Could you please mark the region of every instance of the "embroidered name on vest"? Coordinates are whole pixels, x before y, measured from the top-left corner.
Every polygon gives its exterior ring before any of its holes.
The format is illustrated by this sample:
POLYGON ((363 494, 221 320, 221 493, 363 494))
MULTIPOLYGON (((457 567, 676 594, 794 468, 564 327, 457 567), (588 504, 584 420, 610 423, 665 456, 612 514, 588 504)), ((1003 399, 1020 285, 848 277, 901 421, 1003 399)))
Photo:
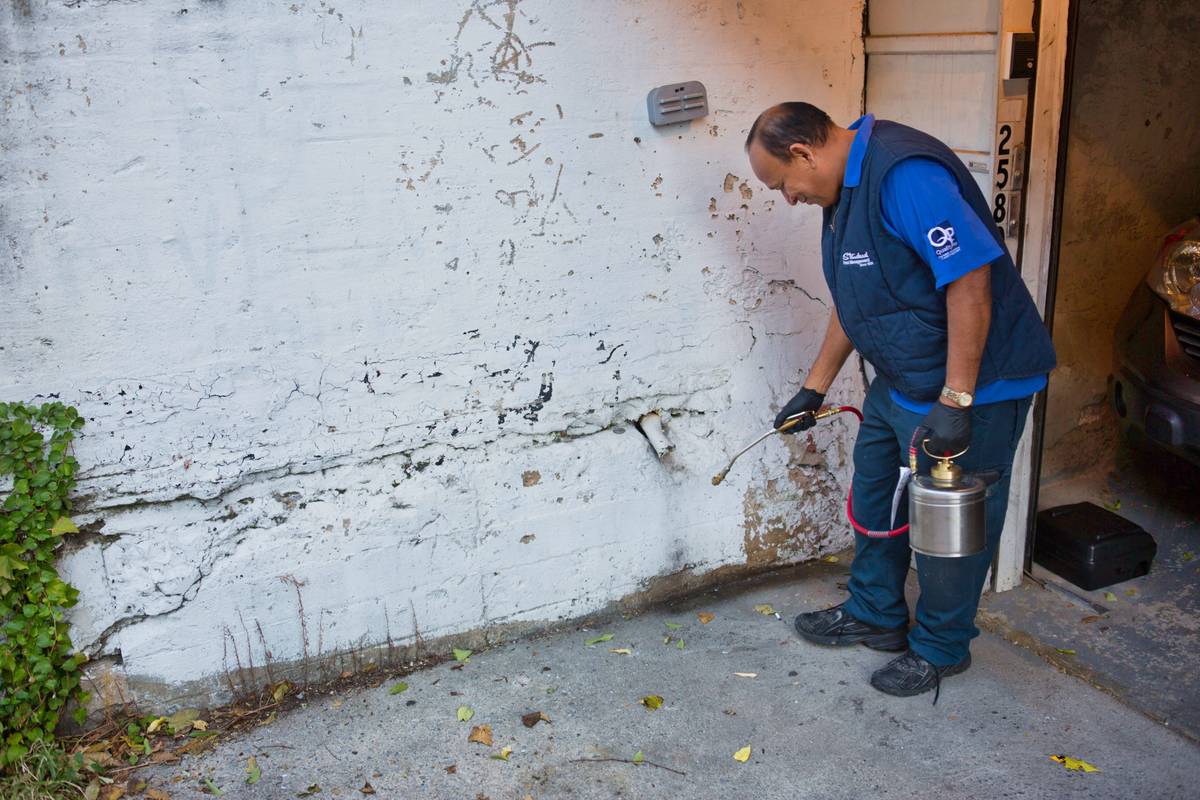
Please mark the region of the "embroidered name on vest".
POLYGON ((842 264, 848 266, 854 266, 863 267, 874 266, 874 262, 867 251, 859 252, 850 251, 842 253, 842 264))

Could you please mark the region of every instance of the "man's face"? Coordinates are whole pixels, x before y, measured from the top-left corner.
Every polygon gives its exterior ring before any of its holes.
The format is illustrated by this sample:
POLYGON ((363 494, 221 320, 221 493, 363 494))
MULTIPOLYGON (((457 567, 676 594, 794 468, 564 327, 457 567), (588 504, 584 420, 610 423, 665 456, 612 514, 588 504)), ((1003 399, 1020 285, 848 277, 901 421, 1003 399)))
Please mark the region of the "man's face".
POLYGON ((790 161, 781 160, 767 151, 756 139, 751 144, 748 154, 751 167, 757 178, 771 190, 779 190, 790 205, 802 203, 828 207, 836 204, 840 194, 841 176, 824 148, 817 149, 798 143, 791 146, 792 157, 790 161))

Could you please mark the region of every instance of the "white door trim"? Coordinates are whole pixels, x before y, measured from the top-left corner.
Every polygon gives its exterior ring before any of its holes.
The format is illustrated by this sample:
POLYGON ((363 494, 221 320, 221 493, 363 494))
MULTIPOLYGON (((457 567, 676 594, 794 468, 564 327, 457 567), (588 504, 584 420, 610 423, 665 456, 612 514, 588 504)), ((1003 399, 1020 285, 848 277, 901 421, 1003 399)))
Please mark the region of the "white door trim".
MULTIPOLYGON (((1058 163, 1059 139, 1065 91, 1069 0, 1043 0, 1039 19, 1037 72, 1032 111, 1033 116, 1029 147, 1029 161, 1024 202, 1026 207, 1023 236, 1022 275, 1040 311, 1044 316, 1050 263, 1058 163)), ((1029 524, 1036 511, 1033 507, 1034 489, 1038 477, 1033 471, 1032 426, 1035 415, 1031 416, 1015 455, 1012 473, 1007 517, 994 572, 994 589, 999 592, 1014 588, 1021 583, 1029 524)))

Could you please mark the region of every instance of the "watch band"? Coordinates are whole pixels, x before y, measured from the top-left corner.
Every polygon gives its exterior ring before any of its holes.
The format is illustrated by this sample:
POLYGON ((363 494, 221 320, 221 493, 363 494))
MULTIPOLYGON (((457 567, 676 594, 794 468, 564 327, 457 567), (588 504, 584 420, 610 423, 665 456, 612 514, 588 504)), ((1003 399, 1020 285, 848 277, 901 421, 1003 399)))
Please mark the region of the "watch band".
POLYGON ((973 394, 969 392, 959 392, 952 389, 944 385, 940 395, 952 401, 961 408, 968 408, 973 404, 974 400, 973 394))

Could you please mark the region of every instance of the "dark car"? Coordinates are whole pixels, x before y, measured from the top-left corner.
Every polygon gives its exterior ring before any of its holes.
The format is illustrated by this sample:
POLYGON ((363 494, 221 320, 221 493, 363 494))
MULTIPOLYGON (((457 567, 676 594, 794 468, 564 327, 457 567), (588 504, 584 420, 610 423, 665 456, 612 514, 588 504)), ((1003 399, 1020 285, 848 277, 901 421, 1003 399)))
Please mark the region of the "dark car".
POLYGON ((1115 338, 1116 373, 1112 381, 1110 399, 1124 427, 1195 463, 1200 464, 1200 216, 1175 227, 1165 238, 1151 271, 1133 294, 1117 326, 1115 338))

